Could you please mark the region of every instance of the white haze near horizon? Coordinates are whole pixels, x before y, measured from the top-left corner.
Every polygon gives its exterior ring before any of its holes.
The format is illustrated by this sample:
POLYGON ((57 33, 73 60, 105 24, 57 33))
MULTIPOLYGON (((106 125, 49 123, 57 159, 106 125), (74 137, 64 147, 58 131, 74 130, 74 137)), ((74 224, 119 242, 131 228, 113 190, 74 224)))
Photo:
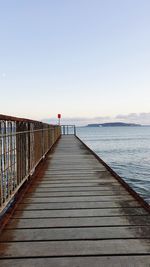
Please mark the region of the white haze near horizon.
MULTIPOLYGON (((70 118, 64 117, 64 119, 62 115, 61 124, 74 124, 78 126, 83 126, 92 123, 99 123, 114 122, 118 122, 133 123, 145 125, 150 125, 150 113, 138 113, 140 114, 134 113, 130 113, 132 114, 122 115, 124 114, 117 115, 113 117, 109 116, 102 116, 90 118, 86 117, 74 117, 70 118)), ((58 122, 57 118, 44 118, 46 119, 42 119, 42 121, 54 124, 58 122)))

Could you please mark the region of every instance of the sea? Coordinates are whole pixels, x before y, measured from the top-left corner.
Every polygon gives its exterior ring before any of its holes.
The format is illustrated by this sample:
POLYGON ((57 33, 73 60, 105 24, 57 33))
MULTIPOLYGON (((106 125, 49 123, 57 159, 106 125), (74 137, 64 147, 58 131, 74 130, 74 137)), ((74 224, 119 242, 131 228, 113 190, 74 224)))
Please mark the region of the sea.
POLYGON ((129 126, 124 127, 77 127, 77 135, 102 159, 118 174, 141 196, 150 204, 150 126, 135 126, 137 127, 129 126))

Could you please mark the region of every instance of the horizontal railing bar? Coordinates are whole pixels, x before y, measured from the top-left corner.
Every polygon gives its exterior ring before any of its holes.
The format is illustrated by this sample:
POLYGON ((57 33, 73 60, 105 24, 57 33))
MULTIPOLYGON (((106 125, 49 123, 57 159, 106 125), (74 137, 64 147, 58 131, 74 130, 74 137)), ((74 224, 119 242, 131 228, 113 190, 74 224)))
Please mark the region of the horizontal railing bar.
POLYGON ((6 115, 0 114, 0 120, 2 121, 6 121, 21 122, 27 122, 34 123, 38 123, 47 124, 40 121, 30 119, 17 117, 6 115))
POLYGON ((0 137, 5 137, 12 136, 16 135, 15 136, 19 134, 30 133, 39 132, 43 131, 54 130, 54 128, 50 127, 52 128, 45 128, 41 129, 43 128, 37 130, 23 131, 10 133, 4 134, 0 134, 0 137))

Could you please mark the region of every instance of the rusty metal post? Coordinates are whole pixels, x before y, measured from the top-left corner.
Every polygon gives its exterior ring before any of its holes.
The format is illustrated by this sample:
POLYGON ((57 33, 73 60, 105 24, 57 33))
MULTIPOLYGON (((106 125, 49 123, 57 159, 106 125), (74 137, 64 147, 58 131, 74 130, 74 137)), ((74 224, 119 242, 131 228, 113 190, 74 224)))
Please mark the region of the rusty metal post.
POLYGON ((76 126, 74 124, 74 134, 76 137, 76 126))
MULTIPOLYGON (((2 206, 3 202, 3 191, 2 176, 2 160, 3 162, 2 155, 2 144, 3 140, 1 136, 0 139, 0 167, 1 165, 0 174, 0 206, 2 206)), ((2 133, 2 121, 0 121, 0 133, 2 133)))

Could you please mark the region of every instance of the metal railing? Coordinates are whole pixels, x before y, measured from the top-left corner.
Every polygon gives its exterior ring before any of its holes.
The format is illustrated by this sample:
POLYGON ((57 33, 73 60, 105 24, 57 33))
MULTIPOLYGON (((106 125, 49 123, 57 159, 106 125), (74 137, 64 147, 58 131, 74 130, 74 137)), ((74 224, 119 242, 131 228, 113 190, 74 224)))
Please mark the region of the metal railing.
POLYGON ((51 125, 44 123, 36 121, 0 115, 0 212, 2 212, 13 198, 23 184, 34 172, 37 166, 60 136, 61 134, 61 127, 57 125, 51 125))
POLYGON ((74 125, 61 125, 61 134, 64 135, 72 135, 70 134, 75 135, 76 135, 76 126, 74 125))

